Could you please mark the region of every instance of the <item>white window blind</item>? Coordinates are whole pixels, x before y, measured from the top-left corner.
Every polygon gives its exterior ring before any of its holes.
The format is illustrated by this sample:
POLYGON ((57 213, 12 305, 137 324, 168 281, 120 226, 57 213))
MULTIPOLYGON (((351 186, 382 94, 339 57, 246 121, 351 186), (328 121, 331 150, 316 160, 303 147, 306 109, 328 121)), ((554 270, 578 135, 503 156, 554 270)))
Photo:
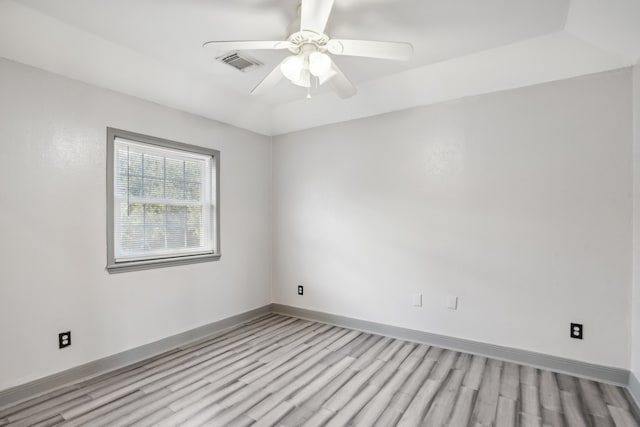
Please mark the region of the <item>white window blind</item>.
POLYGON ((119 262, 184 257, 203 254, 215 253, 214 218, 216 210, 214 204, 215 175, 213 158, 207 155, 136 142, 116 137, 114 143, 114 201, 113 205, 114 233, 114 261, 119 262))

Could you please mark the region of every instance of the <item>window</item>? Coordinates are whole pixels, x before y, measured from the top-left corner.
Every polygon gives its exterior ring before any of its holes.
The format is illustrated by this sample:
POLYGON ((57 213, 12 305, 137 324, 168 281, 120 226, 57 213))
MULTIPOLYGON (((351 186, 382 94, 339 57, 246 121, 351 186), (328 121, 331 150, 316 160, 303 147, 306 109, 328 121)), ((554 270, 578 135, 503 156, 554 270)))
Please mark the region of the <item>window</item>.
POLYGON ((219 259, 220 255, 219 238, 219 155, 218 151, 108 128, 107 172, 108 194, 108 258, 107 269, 111 272, 132 270, 219 259))

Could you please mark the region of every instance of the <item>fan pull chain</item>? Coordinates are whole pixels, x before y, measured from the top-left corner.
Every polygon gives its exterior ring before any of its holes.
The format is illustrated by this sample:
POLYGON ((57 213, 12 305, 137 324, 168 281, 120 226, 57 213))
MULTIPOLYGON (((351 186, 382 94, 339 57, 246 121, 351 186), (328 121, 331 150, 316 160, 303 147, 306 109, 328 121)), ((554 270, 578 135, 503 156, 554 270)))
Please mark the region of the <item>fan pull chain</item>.
POLYGON ((311 89, 309 86, 307 89, 307 94, 306 98, 309 99, 311 99, 311 89))

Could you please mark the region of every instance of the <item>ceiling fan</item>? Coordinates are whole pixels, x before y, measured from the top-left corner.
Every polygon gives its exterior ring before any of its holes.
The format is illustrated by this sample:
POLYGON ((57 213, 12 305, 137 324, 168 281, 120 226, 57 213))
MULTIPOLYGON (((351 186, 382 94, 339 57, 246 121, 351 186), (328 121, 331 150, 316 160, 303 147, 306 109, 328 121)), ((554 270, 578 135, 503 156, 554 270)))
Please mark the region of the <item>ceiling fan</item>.
POLYGON ((285 76, 292 84, 307 88, 307 97, 311 98, 311 87, 315 88, 327 82, 342 99, 354 96, 357 90, 328 54, 396 60, 409 60, 414 52, 411 44, 400 42, 331 39, 325 32, 328 20, 335 0, 302 0, 299 8, 300 20, 299 30, 295 31, 284 41, 211 41, 203 43, 205 48, 219 50, 287 50, 293 54, 288 56, 250 92, 254 95, 263 94, 271 89, 285 76))

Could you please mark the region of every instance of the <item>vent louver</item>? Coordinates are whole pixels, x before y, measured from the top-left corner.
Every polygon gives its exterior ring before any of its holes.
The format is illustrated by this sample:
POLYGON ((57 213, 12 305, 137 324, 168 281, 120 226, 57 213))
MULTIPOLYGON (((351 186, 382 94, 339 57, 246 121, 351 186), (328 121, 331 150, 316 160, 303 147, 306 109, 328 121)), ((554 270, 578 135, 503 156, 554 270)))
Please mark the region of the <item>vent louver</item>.
POLYGON ((259 67, 263 65, 261 62, 243 53, 236 51, 224 55, 217 58, 216 59, 221 62, 231 66, 236 69, 242 72, 246 72, 259 67))

